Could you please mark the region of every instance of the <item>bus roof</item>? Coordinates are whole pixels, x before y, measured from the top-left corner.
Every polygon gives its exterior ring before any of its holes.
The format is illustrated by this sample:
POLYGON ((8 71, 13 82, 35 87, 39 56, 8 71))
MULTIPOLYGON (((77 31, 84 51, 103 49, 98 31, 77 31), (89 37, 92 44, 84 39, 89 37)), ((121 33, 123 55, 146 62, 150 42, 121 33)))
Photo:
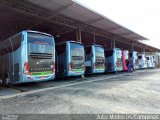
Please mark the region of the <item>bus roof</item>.
POLYGON ((91 45, 85 47, 87 47, 96 46, 104 48, 102 45, 97 44, 93 44, 91 45))
MULTIPOLYGON (((50 34, 38 31, 28 30, 23 30, 27 32, 42 34, 45 35, 52 37, 54 37, 50 34)), ((23 32, 23 31, 22 30, 22 32, 23 32)))
POLYGON ((122 51, 126 52, 130 52, 127 50, 122 50, 122 51))
POLYGON ((105 48, 101 45, 97 44, 93 44, 93 46, 105 48))
POLYGON ((110 50, 122 50, 119 48, 114 48, 110 49, 105 49, 105 51, 110 50))
MULTIPOLYGON (((16 36, 24 32, 28 32, 37 33, 45 35, 52 37, 54 37, 52 35, 42 32, 30 30, 24 30, 20 32, 16 34, 15 34, 12 36, 6 39, 6 40, 16 36)), ((4 39, 4 41, 5 41, 5 40, 4 39)), ((2 40, 2 42, 3 42, 3 41, 2 40)))
POLYGON ((83 44, 77 41, 74 41, 69 40, 59 43, 55 44, 57 45, 67 43, 67 42, 81 44, 79 45, 85 46, 83 44))
POLYGON ((6 44, 10 41, 8 40, 11 39, 19 35, 20 34, 22 34, 24 32, 29 32, 41 34, 46 35, 52 37, 54 37, 52 35, 42 32, 30 30, 24 30, 20 32, 16 34, 15 34, 12 36, 6 39, 5 40, 0 42, 0 51, 4 49, 5 48, 6 50, 8 46, 7 45, 9 44, 6 44))
POLYGON ((135 52, 137 53, 137 51, 132 51, 135 52))

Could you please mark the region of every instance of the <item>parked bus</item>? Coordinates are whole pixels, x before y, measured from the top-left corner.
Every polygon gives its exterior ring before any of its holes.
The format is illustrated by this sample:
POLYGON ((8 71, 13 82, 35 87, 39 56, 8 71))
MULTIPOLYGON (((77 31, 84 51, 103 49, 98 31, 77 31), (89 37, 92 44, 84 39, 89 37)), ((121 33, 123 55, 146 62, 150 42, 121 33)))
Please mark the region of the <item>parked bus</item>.
POLYGON ((105 56, 106 64, 105 71, 108 72, 113 72, 122 71, 123 70, 122 63, 122 50, 118 48, 113 48, 115 49, 105 50, 105 56))
POLYGON ((156 67, 155 55, 151 55, 151 62, 153 63, 153 67, 156 67))
POLYGON ((144 53, 140 53, 142 54, 138 54, 138 59, 139 67, 140 69, 147 68, 147 61, 146 57, 144 53))
POLYGON ((56 69, 56 73, 57 77, 61 77, 74 76, 80 76, 84 74, 85 70, 85 64, 84 66, 85 59, 85 55, 84 48, 83 44, 80 43, 75 41, 67 41, 65 42, 56 44, 56 65, 57 65, 56 69))
POLYGON ((49 34, 36 31, 32 31, 28 30, 27 31, 23 31, 15 35, 0 43, 0 66, 1 64, 0 71, 0 76, 2 80, 2 81, 5 85, 8 82, 12 84, 15 84, 29 82, 38 82, 42 81, 53 80, 55 76, 55 70, 54 66, 55 62, 55 47, 54 38, 50 35, 49 34))
POLYGON ((147 66, 148 68, 152 68, 156 66, 155 65, 153 57, 154 56, 148 55, 146 57, 147 62, 147 66))
POLYGON ((104 49, 101 45, 97 45, 95 44, 87 47, 85 47, 86 57, 86 63, 85 61, 86 65, 85 63, 86 69, 86 74, 102 73, 105 71, 105 60, 104 49))
POLYGON ((139 69, 138 57, 138 53, 136 51, 132 51, 134 52, 129 53, 129 61, 131 65, 131 66, 133 69, 134 70, 139 69))
POLYGON ((127 71, 128 69, 127 62, 129 62, 129 51, 127 50, 122 50, 122 59, 123 71, 127 71))

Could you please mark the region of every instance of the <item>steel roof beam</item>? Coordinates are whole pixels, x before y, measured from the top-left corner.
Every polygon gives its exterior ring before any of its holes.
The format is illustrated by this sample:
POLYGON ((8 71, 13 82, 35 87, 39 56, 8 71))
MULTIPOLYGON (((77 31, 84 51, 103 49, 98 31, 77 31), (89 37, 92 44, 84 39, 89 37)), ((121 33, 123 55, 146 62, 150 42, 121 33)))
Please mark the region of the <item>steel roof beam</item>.
POLYGON ((121 34, 117 34, 121 36, 126 36, 134 34, 135 33, 123 33, 121 34))
MULTIPOLYGON (((49 13, 52 15, 49 15, 45 16, 47 15, 45 14, 39 14, 42 13, 42 10, 40 9, 39 11, 38 7, 33 7, 32 5, 28 4, 22 0, 18 1, 20 0, 17 1, 17 0, 6 1, 2 0, 1 2, 0 0, 0 5, 3 6, 16 10, 18 12, 25 14, 31 15, 35 17, 39 18, 41 19, 37 19, 36 23, 35 20, 33 26, 32 24, 29 26, 27 26, 29 29, 33 27, 42 23, 47 20, 47 21, 51 19, 55 16, 59 14, 59 12, 60 12, 66 9, 74 4, 74 3, 69 4, 57 9, 57 10, 51 12, 53 13, 49 13)), ((21 24, 19 25, 17 25, 17 27, 21 26, 21 24)), ((47 11, 46 13, 48 13, 47 11)), ((43 12, 44 13, 44 10, 43 12)))
MULTIPOLYGON (((22 5, 22 0, 21 1, 13 0, 9 1, 1 0, 0 2, 0 6, 4 7, 8 9, 13 10, 20 14, 29 16, 34 18, 30 24, 25 27, 29 28, 33 26, 36 26, 37 22, 38 21, 42 21, 40 22, 46 21, 50 23, 58 24, 60 25, 64 25, 73 29, 77 29, 77 27, 82 26, 84 26, 79 28, 83 30, 94 34, 103 36, 107 38, 113 39, 114 37, 116 40, 120 40, 128 42, 133 42, 133 40, 131 40, 116 34, 108 32, 109 31, 119 29, 122 27, 114 27, 110 29, 103 30, 81 22, 74 20, 68 19, 62 16, 61 17, 56 15, 53 19, 49 19, 45 16, 48 16, 48 14, 44 14, 46 10, 43 11, 43 9, 39 9, 37 6, 31 7, 33 5, 25 4, 24 1, 22 5), (19 4, 23 6, 18 7, 19 4), (18 5, 17 3, 18 1, 18 5), (95 29, 95 33, 94 31, 95 29)), ((65 9, 72 5, 73 4, 69 4, 58 10, 57 8, 57 12, 65 9)), ((91 22, 90 20, 90 24, 96 22, 96 20, 92 20, 91 22)), ((50 14, 53 13, 55 14, 53 10, 52 12, 48 13, 50 14)), ((20 25, 22 27, 24 28, 24 26, 20 25)))
MULTIPOLYGON (((71 3, 69 4, 68 4, 64 6, 53 11, 51 15, 47 17, 47 19, 51 19, 57 15, 61 12, 73 5, 76 3, 71 3)), ((45 21, 38 21, 36 22, 38 23, 33 26, 31 26, 31 28, 44 22, 45 21)))
MULTIPOLYGON (((32 17, 30 16, 34 17, 34 18, 31 24, 35 25, 36 23, 37 25, 37 20, 48 21, 46 22, 57 24, 64 25, 72 28, 76 28, 76 27, 72 25, 75 24, 73 21, 71 21, 57 17, 54 18, 54 20, 49 19, 44 16, 41 16, 33 12, 32 13, 25 11, 27 10, 23 10, 13 7, 15 6, 9 6, 5 4, 1 4, 3 3, 0 1, 0 5, 1 7, 5 7, 5 8, 13 10, 20 14, 29 16, 32 17)), ((27 26, 23 26, 23 27, 27 27, 28 29, 33 25, 29 26, 31 25, 27 26)), ((21 26, 20 27, 22 26, 21 24, 17 27, 21 26)))
MULTIPOLYGON (((27 13, 27 15, 35 17, 42 20, 42 21, 44 20, 49 22, 54 23, 65 25, 69 27, 71 27, 75 29, 78 27, 76 26, 78 22, 74 22, 70 20, 70 21, 67 20, 61 17, 62 18, 60 18, 56 16, 53 20, 49 19, 45 18, 47 17, 39 16, 40 15, 36 13, 38 12, 32 12, 32 14, 29 12, 28 12, 24 9, 13 8, 15 7, 13 6, 8 7, 15 10, 18 12, 22 13, 26 15, 27 13), (66 23, 68 24, 65 24, 66 23)), ((92 26, 90 26, 86 24, 79 22, 79 25, 82 26, 84 26, 79 28, 89 32, 94 33, 94 29, 96 33, 97 31, 98 33, 96 34, 102 34, 102 35, 107 37, 109 36, 112 40, 113 36, 117 36, 116 37, 118 36, 114 34, 106 31, 104 30, 99 29, 92 26)), ((37 23, 36 19, 34 22, 33 20, 33 24, 36 24, 37 23)), ((29 26, 26 28, 30 28, 29 26)), ((116 28, 118 29, 117 26, 116 28)))
POLYGON ((117 30, 123 28, 120 26, 116 27, 112 27, 104 30, 111 31, 117 30))
POLYGON ((93 24, 97 22, 101 21, 105 19, 104 17, 102 17, 88 21, 84 22, 87 24, 93 24))

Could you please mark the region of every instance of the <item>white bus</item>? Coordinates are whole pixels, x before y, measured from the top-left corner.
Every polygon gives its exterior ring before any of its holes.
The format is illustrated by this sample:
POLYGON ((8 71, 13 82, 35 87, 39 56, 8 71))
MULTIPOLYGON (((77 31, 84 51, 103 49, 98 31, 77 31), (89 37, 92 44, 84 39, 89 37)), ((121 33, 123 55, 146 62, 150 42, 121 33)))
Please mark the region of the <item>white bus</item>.
POLYGON ((142 54, 138 54, 138 59, 139 69, 147 68, 147 61, 146 57, 144 53, 140 53, 142 54))
POLYGON ((152 68, 155 67, 154 58, 155 57, 151 55, 147 55, 146 58, 147 62, 147 66, 148 68, 152 68))

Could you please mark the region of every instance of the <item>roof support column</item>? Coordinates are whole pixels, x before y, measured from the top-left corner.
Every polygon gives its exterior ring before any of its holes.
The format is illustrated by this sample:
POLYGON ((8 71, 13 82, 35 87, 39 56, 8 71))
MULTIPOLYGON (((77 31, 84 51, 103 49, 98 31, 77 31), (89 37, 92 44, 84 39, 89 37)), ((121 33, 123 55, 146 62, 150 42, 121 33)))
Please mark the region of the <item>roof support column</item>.
POLYGON ((78 28, 76 31, 76 41, 80 42, 81 43, 82 42, 81 37, 81 29, 78 28))
POLYGON ((94 39, 93 37, 94 42, 93 42, 95 45, 96 41, 95 29, 94 28, 94 34, 93 35, 94 39))
POLYGON ((132 42, 132 46, 131 50, 133 53, 134 49, 134 44, 132 42))
POLYGON ((115 38, 113 38, 113 42, 112 40, 113 44, 112 48, 115 48, 115 38))

